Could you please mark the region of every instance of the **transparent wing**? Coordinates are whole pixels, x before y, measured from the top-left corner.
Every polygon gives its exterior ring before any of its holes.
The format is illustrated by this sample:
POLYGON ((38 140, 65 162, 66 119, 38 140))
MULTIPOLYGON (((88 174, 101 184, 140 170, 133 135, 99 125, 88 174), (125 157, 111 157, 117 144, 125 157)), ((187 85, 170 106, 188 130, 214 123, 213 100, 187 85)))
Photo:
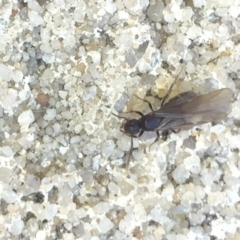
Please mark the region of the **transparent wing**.
POLYGON ((189 101, 195 97, 197 96, 197 94, 191 91, 186 91, 188 92, 184 92, 170 99, 167 103, 163 105, 161 109, 165 109, 176 106, 182 103, 189 101))
POLYGON ((232 90, 228 88, 224 88, 219 90, 206 94, 198 96, 191 92, 186 92, 179 95, 173 98, 167 103, 158 110, 154 111, 154 115, 161 117, 169 117, 173 118, 174 117, 179 118, 190 117, 197 114, 204 114, 213 112, 218 113, 224 113, 227 115, 231 109, 230 105, 233 94, 232 90))
POLYGON ((167 103, 159 110, 154 112, 153 114, 158 117, 163 117, 161 123, 157 129, 158 131, 162 131, 172 129, 189 129, 197 125, 203 124, 209 122, 215 122, 224 118, 230 113, 231 109, 231 100, 233 93, 230 89, 226 88, 209 93, 199 96, 192 92, 186 92, 179 95, 173 98, 167 103))
POLYGON ((187 130, 190 129, 195 126, 203 124, 210 121, 197 121, 197 122, 189 118, 188 119, 180 118, 179 119, 173 118, 165 118, 164 121, 162 121, 161 125, 155 130, 158 131, 170 130, 177 129, 183 129, 187 130))

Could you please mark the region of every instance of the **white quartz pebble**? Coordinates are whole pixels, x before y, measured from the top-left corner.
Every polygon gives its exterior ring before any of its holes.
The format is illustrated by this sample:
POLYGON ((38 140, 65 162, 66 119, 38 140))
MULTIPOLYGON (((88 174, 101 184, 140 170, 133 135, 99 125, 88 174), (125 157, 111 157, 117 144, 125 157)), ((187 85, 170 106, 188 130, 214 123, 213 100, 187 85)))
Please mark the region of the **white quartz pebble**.
POLYGON ((45 116, 44 114, 44 119, 48 121, 49 121, 53 120, 56 116, 56 109, 47 109, 45 116))
POLYGON ((18 123, 19 123, 21 127, 27 127, 32 123, 34 122, 35 118, 33 113, 32 110, 27 110, 23 112, 18 116, 18 123))
POLYGON ((24 223, 22 219, 19 216, 17 219, 13 219, 13 220, 10 227, 9 226, 9 231, 14 235, 19 235, 22 231, 24 227, 24 223))

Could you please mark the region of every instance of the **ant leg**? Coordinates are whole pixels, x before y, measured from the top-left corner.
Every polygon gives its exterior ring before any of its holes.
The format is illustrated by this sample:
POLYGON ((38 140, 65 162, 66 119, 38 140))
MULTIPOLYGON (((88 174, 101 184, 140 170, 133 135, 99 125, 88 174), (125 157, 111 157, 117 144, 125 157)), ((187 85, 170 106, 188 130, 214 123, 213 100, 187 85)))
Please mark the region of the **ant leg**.
POLYGON ((171 129, 167 130, 164 130, 161 135, 162 135, 162 139, 165 141, 166 141, 168 136, 169 136, 171 130, 172 132, 172 129, 171 129))
MULTIPOLYGON (((140 115, 141 117, 145 115, 139 111, 129 110, 131 111, 125 112, 123 113, 136 113, 140 115)), ((127 118, 119 115, 117 115, 113 113, 111 114, 119 118, 124 119, 125 119, 126 121, 130 119, 127 118)))
POLYGON ((180 72, 177 76, 174 81, 171 85, 170 88, 167 93, 163 98, 161 105, 161 108, 163 106, 166 100, 169 96, 172 90, 172 89, 176 82, 179 78, 180 74, 182 73, 184 68, 182 68, 180 72))
POLYGON ((127 167, 129 163, 130 162, 130 158, 132 154, 133 150, 133 138, 139 138, 144 132, 144 130, 141 130, 138 136, 131 136, 131 142, 129 154, 126 164, 127 167))
POLYGON ((178 131, 174 130, 175 129, 170 129, 172 132, 176 134, 178 131))
POLYGON ((141 117, 145 115, 141 112, 139 111, 130 110, 130 111, 124 113, 136 113, 140 115, 141 117))
POLYGON ((137 135, 138 138, 141 137, 144 132, 144 130, 140 130, 140 132, 138 136, 137 135))
POLYGON ((149 148, 151 148, 151 146, 159 140, 160 136, 159 131, 156 132, 157 136, 153 143, 151 144, 149 148))
POLYGON ((131 137, 131 142, 130 149, 127 161, 125 165, 126 166, 128 166, 130 161, 130 158, 132 154, 133 150, 133 137, 131 137))
POLYGON ((117 117, 118 118, 119 118, 123 119, 127 121, 128 119, 128 118, 118 115, 117 115, 113 113, 110 113, 113 115, 117 117))
POLYGON ((137 96, 135 93, 134 96, 143 101, 147 103, 148 103, 149 107, 152 111, 154 111, 152 106, 150 102, 137 96))
POLYGON ((176 134, 177 133, 180 131, 175 131, 174 129, 170 129, 168 130, 164 130, 161 135, 162 135, 162 138, 165 142, 167 140, 167 136, 168 136, 170 131, 171 131, 176 134))

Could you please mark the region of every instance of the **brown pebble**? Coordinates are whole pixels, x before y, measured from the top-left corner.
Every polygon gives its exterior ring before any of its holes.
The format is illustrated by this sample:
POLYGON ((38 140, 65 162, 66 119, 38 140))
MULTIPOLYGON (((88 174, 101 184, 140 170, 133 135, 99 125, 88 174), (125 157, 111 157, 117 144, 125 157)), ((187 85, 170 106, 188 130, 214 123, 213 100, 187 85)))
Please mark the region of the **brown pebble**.
POLYGON ((16 9, 12 9, 12 12, 11 17, 14 18, 16 18, 14 17, 18 14, 18 10, 16 9))
POLYGON ((50 99, 49 95, 43 93, 39 93, 36 100, 37 100, 38 103, 44 106, 48 105, 50 99))

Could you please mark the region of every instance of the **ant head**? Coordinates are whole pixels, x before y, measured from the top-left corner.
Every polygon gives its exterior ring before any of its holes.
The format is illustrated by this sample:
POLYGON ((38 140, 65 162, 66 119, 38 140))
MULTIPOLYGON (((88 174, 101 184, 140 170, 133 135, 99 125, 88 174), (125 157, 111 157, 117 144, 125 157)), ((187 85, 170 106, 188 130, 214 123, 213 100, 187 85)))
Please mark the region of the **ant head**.
POLYGON ((121 126, 120 128, 120 132, 121 131, 127 135, 131 137, 132 137, 139 133, 141 129, 140 123, 139 120, 135 119, 129 119, 125 117, 120 116, 113 113, 111 113, 115 116, 119 118, 124 119, 124 121, 121 126))
POLYGON ((128 135, 133 136, 136 134, 138 134, 140 130, 140 124, 138 120, 136 119, 129 119, 125 121, 124 121, 121 127, 122 131, 128 135))

